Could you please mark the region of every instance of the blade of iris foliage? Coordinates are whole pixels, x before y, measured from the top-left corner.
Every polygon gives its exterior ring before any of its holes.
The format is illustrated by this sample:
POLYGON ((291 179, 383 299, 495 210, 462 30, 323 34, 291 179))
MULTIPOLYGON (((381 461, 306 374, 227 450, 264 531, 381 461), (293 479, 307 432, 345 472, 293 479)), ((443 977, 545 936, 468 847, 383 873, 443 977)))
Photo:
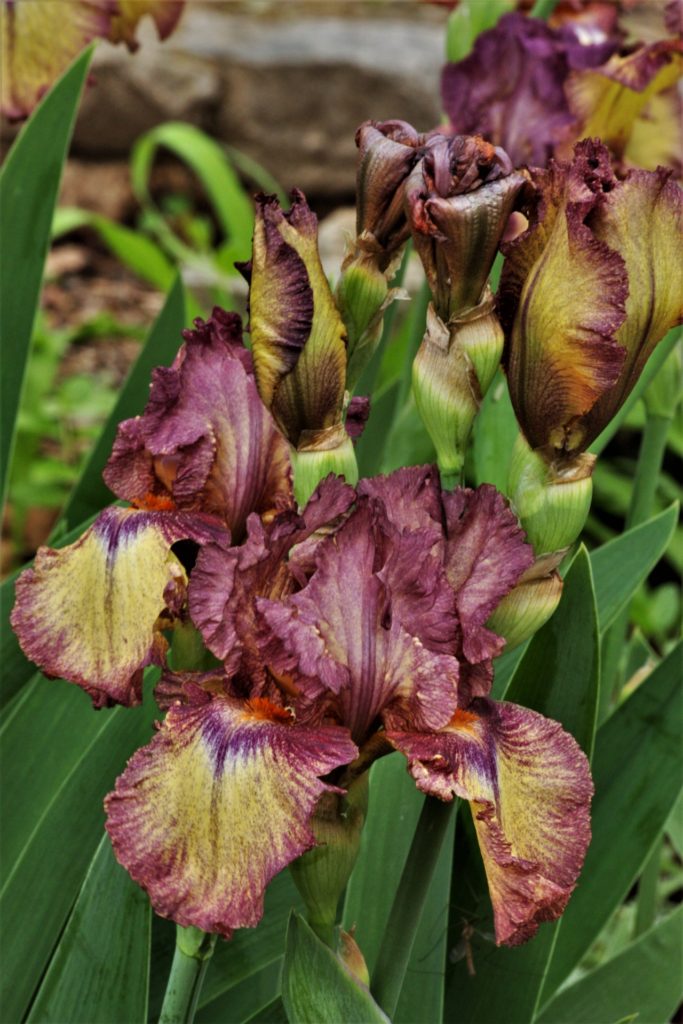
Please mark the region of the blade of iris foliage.
POLYGON ((678 503, 674 503, 662 512, 640 525, 611 540, 591 553, 591 558, 595 579, 596 594, 601 632, 605 631, 623 608, 627 606, 636 591, 665 553, 675 529, 679 513, 678 503))
POLYGON ((4 503, 6 483, 13 449, 15 425, 49 240, 54 208, 77 109, 92 54, 90 47, 73 64, 45 98, 21 132, 11 150, 0 175, 0 219, 5 226, 0 256, 0 336, 2 340, 0 448, 0 504, 4 503))
POLYGON ((683 725, 680 714, 680 660, 683 649, 679 644, 638 689, 605 723, 598 732, 593 768, 596 792, 593 804, 593 840, 588 852, 580 884, 566 912, 542 995, 542 1003, 547 1002, 584 954, 630 889, 664 827, 672 807, 681 792, 680 752, 683 741, 683 725))
POLYGON ((131 270, 154 287, 166 290, 172 285, 174 278, 173 266, 162 250, 155 243, 140 232, 118 223, 103 215, 82 209, 67 207, 61 207, 56 210, 52 230, 53 239, 84 227, 92 228, 118 259, 131 270))
POLYGON ((68 530, 97 512, 112 501, 111 492, 102 479, 102 472, 108 460, 119 422, 142 412, 149 395, 149 382, 151 371, 157 366, 172 362, 181 343, 181 334, 186 322, 185 296, 181 279, 177 276, 168 294, 164 305, 149 333, 143 349, 140 353, 94 446, 60 518, 68 530))
POLYGON ((669 1021, 680 1003, 682 983, 680 967, 683 944, 683 908, 679 907, 636 941, 630 944, 615 956, 560 992, 546 1007, 538 1019, 536 1024, 554 1024, 558 1021, 570 1021, 574 1024, 593 1024, 597 1020, 621 1021, 625 1017, 637 1015, 635 1019, 642 1021, 669 1021))
POLYGON ((173 248, 185 248, 169 227, 150 196, 149 183, 153 162, 160 147, 169 150, 190 167, 198 177, 206 191, 227 240, 221 253, 221 265, 227 272, 235 274, 231 264, 235 259, 246 258, 250 247, 254 221, 252 204, 218 143, 195 126, 178 122, 168 122, 151 130, 138 139, 131 154, 131 181, 137 198, 153 220, 154 227, 162 241, 167 242, 171 239, 173 248))
MULTIPOLYGON (((468 939, 471 950, 457 960, 447 976, 446 1017, 462 1024, 497 1024, 500 1020, 532 1021, 561 921, 543 925, 538 935, 525 945, 515 948, 493 947, 490 936, 488 892, 477 859, 461 851, 457 856, 466 869, 465 875, 454 872, 452 899, 451 937, 466 928, 475 929, 468 939), (469 973, 473 960, 476 976, 469 973)), ((599 687, 599 634, 591 569, 587 552, 581 548, 567 576, 561 601, 556 613, 531 641, 505 694, 506 699, 522 704, 562 723, 576 738, 588 754, 592 751, 599 687)), ((586 876, 585 868, 578 881, 579 890, 586 876)), ((569 905, 577 898, 575 890, 569 905)))
POLYGON ((145 895, 115 860, 107 837, 102 837, 63 935, 58 944, 27 1020, 33 1022, 64 1020, 79 1024, 103 1020, 118 1020, 141 1024, 147 1021, 148 986, 151 922, 151 911, 145 895))
POLYGON ((14 815, 3 815, 3 831, 23 836, 13 861, 6 865, 6 879, 0 898, 4 956, 0 995, 6 1020, 23 1019, 43 975, 102 833, 103 819, 102 800, 125 760, 149 735, 156 708, 151 701, 138 710, 122 709, 92 714, 77 732, 65 724, 70 709, 75 721, 77 704, 87 700, 71 685, 40 679, 7 725, 13 736, 3 736, 3 781, 10 791, 21 792, 22 778, 29 771, 38 775, 42 795, 39 807, 21 802, 14 815), (32 746, 50 759, 61 759, 62 769, 54 775, 37 769, 35 760, 29 764, 24 751, 17 753, 19 730, 31 722, 32 746), (57 700, 63 705, 65 711, 55 714, 57 700))

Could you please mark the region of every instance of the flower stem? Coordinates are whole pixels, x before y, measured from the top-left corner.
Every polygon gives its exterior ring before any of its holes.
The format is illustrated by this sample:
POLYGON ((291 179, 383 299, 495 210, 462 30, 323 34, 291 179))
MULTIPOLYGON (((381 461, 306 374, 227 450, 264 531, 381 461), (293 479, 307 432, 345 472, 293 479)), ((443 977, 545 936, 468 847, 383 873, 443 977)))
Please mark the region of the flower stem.
POLYGON ((385 930, 371 988, 374 997, 390 1018, 394 1015, 397 1006, 414 942, 431 881, 454 808, 455 800, 448 804, 428 795, 425 800, 385 930))
POLYGON ((198 1004, 201 989, 208 965, 216 943, 216 936, 205 933, 194 927, 177 926, 176 939, 176 947, 159 1020, 159 1024, 192 1024, 198 1004))
POLYGON ((639 454, 630 506, 626 519, 626 529, 631 528, 642 523, 652 515, 659 477, 666 449, 667 437, 672 422, 671 417, 647 414, 639 454))

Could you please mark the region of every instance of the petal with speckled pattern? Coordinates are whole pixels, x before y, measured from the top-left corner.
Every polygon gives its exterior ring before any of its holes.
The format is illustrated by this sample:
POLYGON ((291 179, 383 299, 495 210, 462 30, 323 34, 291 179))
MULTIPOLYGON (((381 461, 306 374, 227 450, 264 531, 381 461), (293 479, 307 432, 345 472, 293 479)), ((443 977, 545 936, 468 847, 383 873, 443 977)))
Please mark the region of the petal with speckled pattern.
POLYGON ((334 789, 319 778, 336 767, 351 762, 357 752, 346 731, 334 726, 311 729, 294 724, 290 712, 261 698, 242 703, 225 695, 171 708, 159 732, 149 744, 134 755, 106 801, 107 826, 118 860, 147 891, 157 914, 229 938, 234 928, 256 925, 262 915, 264 889, 275 874, 316 843, 308 821, 321 794, 334 789))
POLYGON ((190 539, 203 543, 211 540, 227 542, 228 534, 217 521, 203 515, 172 512, 149 512, 113 507, 102 512, 95 522, 73 545, 56 550, 41 547, 32 566, 19 577, 16 586, 17 598, 11 621, 25 654, 50 676, 60 676, 75 682, 89 693, 97 707, 111 702, 129 705, 141 702, 142 668, 152 663, 162 663, 166 642, 154 624, 179 589, 184 592, 187 580, 184 568, 170 549, 177 540, 190 539))
POLYGON ((555 722, 520 706, 481 699, 474 701, 467 710, 457 711, 448 727, 433 735, 389 732, 389 739, 408 757, 410 771, 422 791, 446 801, 458 796, 469 801, 486 871, 493 906, 498 944, 516 945, 534 936, 540 922, 554 920, 562 914, 577 880, 590 838, 589 806, 593 790, 588 762, 576 741, 555 722))

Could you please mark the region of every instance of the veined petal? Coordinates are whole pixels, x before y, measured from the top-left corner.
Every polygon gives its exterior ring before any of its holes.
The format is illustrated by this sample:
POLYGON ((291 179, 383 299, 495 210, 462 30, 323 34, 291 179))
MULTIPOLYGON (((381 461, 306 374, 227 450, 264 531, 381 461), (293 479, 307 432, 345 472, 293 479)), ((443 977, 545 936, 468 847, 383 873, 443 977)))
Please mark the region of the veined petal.
POLYGON ((145 505, 149 495, 169 499, 179 509, 199 510, 224 518, 235 540, 241 539, 248 514, 293 506, 289 449, 259 397, 251 370, 251 357, 242 344, 240 317, 215 308, 209 321, 196 321, 195 330, 184 332, 185 342, 171 367, 155 370, 149 401, 143 416, 122 423, 104 477, 109 487, 120 497, 145 505))
POLYGON ((163 41, 175 30, 184 6, 184 0, 117 0, 117 12, 113 19, 108 38, 112 43, 125 42, 130 50, 134 51, 139 45, 136 39, 136 33, 139 21, 146 15, 150 15, 154 21, 159 39, 163 41))
POLYGON ((462 631, 462 649, 466 660, 474 664, 492 658, 502 650, 505 642, 483 626, 504 596, 509 593, 533 561, 533 550, 526 542, 516 517, 501 494, 492 485, 483 485, 475 490, 461 488, 443 494, 447 538, 445 546, 444 563, 447 578, 456 595, 456 603, 462 631))
POLYGON ((28 115, 46 91, 82 49, 96 37, 106 35, 110 29, 112 15, 116 9, 116 0, 17 0, 9 3, 4 0, 0 5, 0 29, 3 76, 2 109, 10 118, 21 118, 28 115))
MULTIPOLYGON (((618 158, 622 157, 633 132, 636 122, 652 98, 675 84, 683 72, 683 45, 680 40, 668 39, 649 45, 640 47, 626 56, 614 55, 603 66, 573 72, 567 80, 566 91, 570 108, 577 120, 574 138, 599 137, 618 158)), ((559 156, 570 156, 570 143, 566 142, 558 151, 559 156)))
POLYGON ((203 515, 166 512, 149 512, 113 507, 104 511, 76 543, 58 550, 40 548, 33 567, 22 574, 16 584, 17 598, 11 620, 25 654, 47 674, 72 680, 90 693, 96 706, 112 702, 129 705, 141 702, 142 669, 149 664, 162 662, 166 644, 155 623, 166 606, 177 601, 177 590, 184 591, 187 580, 183 566, 170 549, 175 541, 190 538, 200 543, 228 537, 220 523, 203 515))
POLYGON ((351 762, 357 752, 346 731, 336 727, 305 728, 294 723, 290 712, 258 697, 243 704, 225 695, 204 702, 172 707, 154 740, 135 754, 106 801, 107 827, 118 859, 137 882, 146 889, 157 914, 229 938, 234 928, 256 925, 262 915, 264 888, 281 869, 316 843, 308 821, 321 794, 335 789, 319 779, 336 767, 351 762))
MULTIPOLYGON (((263 653, 276 672, 289 674, 307 695, 318 697, 326 690, 339 718, 350 728, 355 739, 360 743, 378 716, 388 721, 422 721, 425 728, 437 727, 451 717, 457 695, 458 664, 454 657, 429 651, 410 631, 411 623, 402 621, 388 585, 380 576, 392 549, 383 518, 369 500, 361 500, 357 509, 334 536, 321 542, 317 550, 317 570, 304 589, 283 601, 259 600, 256 605, 271 635, 263 653)), ((416 535, 415 561, 424 556, 425 541, 416 535)))
POLYGON ((541 192, 527 232, 502 247, 507 257, 501 281, 501 318, 509 333, 505 360, 512 403, 521 426, 532 448, 545 448, 571 453, 586 447, 584 430, 580 421, 600 397, 618 379, 626 354, 616 335, 626 316, 625 302, 628 294, 628 280, 623 257, 594 234, 592 219, 617 183, 610 168, 607 152, 600 144, 587 139, 576 147, 573 165, 555 165, 533 177, 541 192))
POLYGON ((540 922, 560 917, 575 886, 590 838, 589 807, 593 791, 588 762, 575 740, 557 723, 525 708, 481 699, 473 702, 468 710, 457 711, 448 727, 432 735, 389 732, 387 737, 409 759, 409 768, 420 790, 446 801, 458 796, 470 802, 493 903, 497 942, 514 946, 534 936, 540 922))
POLYGON ((330 476, 321 483, 300 515, 291 511, 283 512, 265 525, 256 515, 249 516, 247 540, 242 544, 228 549, 219 545, 206 545, 200 552, 192 574, 189 592, 190 609, 193 621, 202 633, 206 645, 218 658, 230 660, 229 665, 236 671, 240 662, 255 682, 261 679, 265 670, 259 638, 255 602, 257 596, 282 597, 293 590, 295 574, 299 579, 301 566, 300 557, 286 559, 292 547, 308 539, 316 531, 332 523, 348 509, 355 497, 353 489, 336 477, 330 476))
POLYGON ((317 246, 317 219, 308 206, 302 193, 294 190, 291 210, 284 214, 275 197, 260 197, 258 203, 250 281, 250 324, 256 377, 261 397, 290 441, 296 446, 303 432, 323 430, 341 423, 346 374, 346 340, 345 329, 323 270, 317 246))

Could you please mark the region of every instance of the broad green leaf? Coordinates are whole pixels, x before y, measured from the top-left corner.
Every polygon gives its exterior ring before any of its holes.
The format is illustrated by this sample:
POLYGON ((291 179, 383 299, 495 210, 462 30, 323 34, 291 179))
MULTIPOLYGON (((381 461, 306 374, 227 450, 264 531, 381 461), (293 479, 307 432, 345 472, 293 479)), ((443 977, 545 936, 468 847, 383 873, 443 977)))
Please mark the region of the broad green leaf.
POLYGON ((202 1002, 195 1018, 198 1024, 240 1024, 261 1012, 274 1001, 280 998, 284 943, 283 939, 282 951, 279 956, 209 1002, 205 1002, 202 995, 202 1002))
POLYGON ((674 504, 641 525, 630 530, 593 551, 590 556, 593 569, 601 632, 608 628, 622 610, 626 607, 636 591, 665 552, 674 531, 678 517, 678 505, 674 504))
POLYGON ((118 223, 103 215, 89 211, 75 208, 59 208, 55 214, 52 230, 53 237, 84 227, 91 227, 120 261, 141 278, 160 290, 165 291, 172 285, 175 274, 173 266, 162 250, 150 239, 140 232, 118 223))
POLYGON ((564 989, 550 1001, 538 1019, 538 1024, 555 1024, 566 1021, 572 1024, 593 1024, 597 1021, 608 1022, 634 1018, 644 1024, 664 1024, 671 1019, 683 995, 683 907, 679 907, 615 957, 564 989))
POLYGON ((179 122, 168 122, 153 129, 138 139, 131 156, 131 176, 134 192, 143 205, 154 210, 149 191, 149 179, 156 152, 161 147, 168 149, 188 165, 198 177, 207 193, 219 222, 228 240, 220 261, 228 269, 231 259, 246 258, 250 248, 254 219, 252 204, 219 144, 195 126, 179 122))
POLYGON ((102 478, 102 473, 111 452, 119 422, 142 412, 148 398, 152 370, 157 366, 171 363, 182 342, 181 332, 185 324, 186 311, 183 287, 180 279, 177 275, 164 305, 150 331, 144 346, 130 373, 87 461, 76 485, 62 514, 62 521, 67 528, 71 528, 115 500, 102 478))
POLYGON ((498 658, 494 659, 494 680, 491 695, 494 699, 502 699, 518 666, 526 651, 530 641, 526 641, 518 646, 504 651, 498 658))
POLYGON ((509 462, 519 429, 510 399, 506 381, 503 373, 499 372, 488 390, 474 424, 472 451, 475 483, 479 485, 490 482, 502 493, 507 493, 509 462))
POLYGON ((355 980, 332 950, 319 939, 301 916, 292 911, 287 934, 285 958, 283 966, 282 997, 289 1024, 339 1024, 343 1022, 362 1022, 366 1024, 390 1024, 389 1020, 373 999, 368 989, 355 980))
POLYGON ((115 860, 109 839, 105 834, 101 840, 63 935, 59 942, 28 1018, 29 1024, 60 1024, 67 1021, 71 1024, 115 1024, 124 1020, 128 1024, 146 1024, 147 1014, 151 909, 145 893, 115 860))
MULTIPOLYGON (((369 815, 362 834, 360 855, 348 885, 343 916, 344 926, 348 931, 355 928, 354 935, 372 976, 389 915, 424 800, 408 774, 404 757, 393 754, 375 763, 371 773, 369 815)), ((418 1014, 422 1024, 441 1022, 443 1005, 443 983, 446 956, 448 907, 455 817, 453 817, 433 876, 394 1020, 411 1024, 418 1014)))
MULTIPOLYGON (((0 675, 0 708, 4 708, 9 702, 36 672, 35 666, 26 658, 22 651, 9 623, 9 619, 15 598, 15 584, 21 570, 10 576, 0 584, 0 606, 2 627, 0 631, 0 664, 2 668, 0 675)), ((69 533, 52 542, 54 547, 63 547, 75 541, 92 521, 88 520, 69 533)), ((28 563, 23 569, 27 568, 33 563, 28 563)))
POLYGON ((592 818, 593 837, 578 886, 566 910, 542 998, 546 1003, 575 967, 639 876, 651 850, 664 828, 671 810, 681 791, 680 756, 683 740, 683 724, 680 713, 681 686, 680 671, 682 648, 680 644, 660 664, 627 701, 623 703, 601 727, 598 733, 593 768, 595 788, 592 818))
MULTIPOLYGON (((462 1024, 496 1024, 504 1020, 516 1024, 532 1022, 561 922, 543 925, 531 941, 517 948, 495 947, 491 943, 492 926, 489 895, 471 827, 467 829, 467 849, 455 855, 461 869, 454 871, 453 900, 457 906, 451 926, 451 938, 470 944, 449 973, 446 1018, 462 1024), (477 976, 470 974, 473 962, 477 976)), ((560 722, 578 741, 589 757, 593 748, 600 676, 598 623, 590 561, 585 547, 580 548, 566 576, 562 598, 555 614, 530 641, 505 695, 506 700, 526 706, 560 722)))
POLYGON ((45 97, 24 126, 12 147, 0 174, 0 220, 4 237, 0 249, 0 507, 4 504, 6 485, 13 448, 15 424, 29 352, 33 326, 38 303, 54 208, 77 109, 92 54, 91 47, 80 55, 45 97))
POLYGON ((0 988, 4 1017, 8 1020, 21 1020, 34 995, 102 834, 103 815, 102 800, 132 752, 150 738, 152 720, 158 711, 149 699, 142 708, 92 711, 86 695, 76 687, 62 681, 37 679, 20 698, 1 735, 3 785, 7 800, 3 808, 2 840, 12 859, 3 857, 5 880, 0 896, 0 917, 3 929, 3 968, 0 988))

